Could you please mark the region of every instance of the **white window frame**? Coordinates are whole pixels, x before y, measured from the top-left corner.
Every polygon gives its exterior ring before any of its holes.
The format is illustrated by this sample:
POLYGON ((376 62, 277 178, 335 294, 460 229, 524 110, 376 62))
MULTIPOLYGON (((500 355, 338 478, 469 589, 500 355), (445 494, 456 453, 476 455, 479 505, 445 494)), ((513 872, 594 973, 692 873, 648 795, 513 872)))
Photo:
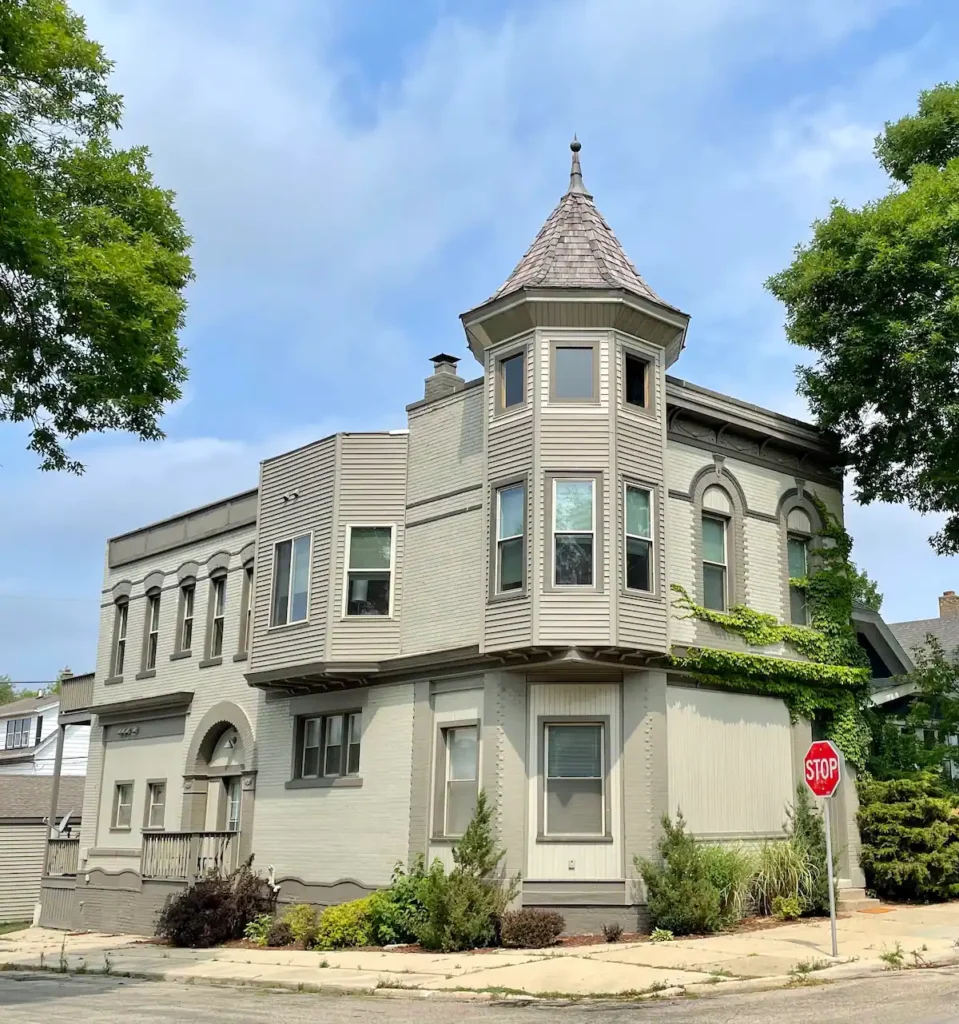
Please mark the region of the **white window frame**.
MULTIPOLYGON (((607 801, 609 781, 607 776, 608 768, 606 763, 607 725, 605 721, 584 719, 580 720, 545 722, 543 730, 543 780, 542 809, 543 835, 550 837, 571 837, 575 839, 608 835, 609 823, 607 819, 607 801), (600 765, 601 831, 596 833, 581 833, 551 832, 549 827, 548 810, 549 780, 549 737, 551 728, 584 727, 596 728, 600 727, 600 765)), ((594 779, 597 777, 593 776, 584 778, 594 779)))
POLYGON ((147 643, 144 662, 144 670, 149 671, 155 669, 157 664, 159 629, 159 620, 161 597, 161 593, 157 592, 147 595, 147 621, 148 625, 147 636, 147 643))
POLYGON ((8 719, 6 723, 4 743, 6 749, 21 749, 29 746, 30 728, 30 717, 22 718, 8 719))
POLYGON ((522 594, 526 589, 526 544, 527 502, 526 483, 519 481, 496 488, 495 527, 496 532, 495 553, 495 584, 494 593, 498 595, 502 594, 509 595, 522 594), (501 546, 504 542, 516 539, 518 537, 522 540, 523 562, 522 580, 520 587, 507 590, 502 589, 501 568, 501 546), (501 498, 503 491, 518 489, 523 492, 523 516, 521 533, 504 536, 500 535, 501 523, 501 498))
POLYGON ((112 821, 111 827, 115 830, 119 830, 128 831, 132 829, 132 815, 133 809, 134 787, 133 782, 119 782, 114 784, 114 801, 112 821), (128 807, 129 811, 129 821, 125 824, 120 824, 120 815, 122 807, 128 807), (120 792, 124 789, 129 791, 129 803, 126 804, 121 801, 120 792))
POLYGON ((479 722, 473 723, 452 724, 440 727, 443 740, 445 761, 444 772, 443 811, 443 837, 460 838, 463 833, 451 832, 449 824, 449 797, 451 784, 456 781, 467 782, 472 781, 476 789, 476 798, 478 799, 480 780, 480 735, 479 722), (452 775, 452 734, 460 730, 472 730, 476 736, 476 750, 477 754, 474 769, 474 778, 470 780, 453 780, 452 775))
POLYGON ((223 646, 225 629, 226 592, 227 582, 227 574, 223 574, 212 577, 210 582, 213 589, 211 615, 210 650, 209 657, 221 657, 223 653, 223 646), (219 623, 219 638, 216 630, 219 623))
POLYGON ((655 496, 653 488, 624 479, 623 486, 623 525, 624 535, 623 558, 623 588, 633 594, 653 594, 656 588, 654 524, 655 524, 655 496), (629 587, 628 582, 627 561, 628 543, 631 538, 648 542, 649 546, 649 589, 640 589, 629 587), (647 494, 649 501, 649 518, 650 522, 649 537, 644 537, 629 532, 627 511, 628 503, 628 493, 630 489, 641 491, 647 494))
POLYGON ((126 660, 126 652, 129 621, 129 600, 123 600, 116 603, 116 634, 113 652, 113 673, 114 677, 122 676, 126 660))
POLYGON ((597 589, 597 539, 596 520, 597 478, 590 476, 563 475, 552 478, 551 536, 552 586, 558 589, 569 589, 576 590, 597 589), (587 584, 561 584, 556 581, 557 564, 556 559, 556 538, 558 534, 563 535, 578 536, 588 534, 592 535, 592 561, 591 582, 587 584), (556 526, 557 500, 557 483, 588 483, 591 488, 591 507, 592 513, 590 530, 569 530, 557 531, 556 526))
MULTIPOLYGON (((723 609, 709 609, 715 611, 728 612, 730 604, 729 577, 729 531, 730 523, 727 517, 717 513, 703 512, 700 522, 700 531, 702 551, 702 558, 701 563, 703 567, 707 565, 723 568, 723 609), (705 549, 703 523, 707 519, 719 522, 723 529, 723 538, 724 560, 721 564, 705 557, 705 549)), ((702 602, 705 607, 705 570, 701 571, 702 585, 702 602)))
POLYGON ((225 830, 238 833, 240 829, 240 822, 242 810, 242 784, 240 776, 230 776, 225 781, 226 785, 224 817, 225 830))
POLYGON ((313 530, 284 537, 274 542, 273 547, 269 596, 270 603, 269 612, 270 629, 282 629, 309 621, 311 609, 312 559, 314 536, 313 530), (293 619, 288 616, 292 608, 294 575, 293 568, 293 553, 295 541, 303 537, 309 537, 310 542, 308 556, 307 591, 307 602, 304 618, 293 619), (276 595, 275 590, 277 562, 277 548, 284 543, 291 543, 291 554, 290 577, 288 588, 288 601, 287 605, 288 615, 286 622, 274 622, 273 618, 276 595))
POLYGON ((165 825, 166 799, 167 787, 166 782, 149 782, 147 794, 147 813, 146 826, 148 830, 162 830, 165 825), (154 812, 158 807, 162 810, 160 823, 156 824, 153 820, 154 812), (155 800, 158 791, 162 792, 162 800, 155 800))
POLYGON ((243 595, 245 600, 245 605, 241 611, 241 626, 243 641, 243 648, 239 653, 248 654, 251 648, 253 617, 254 597, 255 567, 254 563, 249 563, 243 567, 244 577, 243 595))
POLYGON ((365 522, 346 523, 342 585, 341 618, 353 621, 371 620, 375 622, 393 619, 394 612, 394 601, 397 529, 397 524, 390 522, 365 522), (391 530, 390 553, 389 609, 387 615, 348 615, 349 597, 349 572, 383 572, 383 569, 365 569, 359 568, 351 569, 350 561, 352 534, 355 529, 387 529, 391 530))

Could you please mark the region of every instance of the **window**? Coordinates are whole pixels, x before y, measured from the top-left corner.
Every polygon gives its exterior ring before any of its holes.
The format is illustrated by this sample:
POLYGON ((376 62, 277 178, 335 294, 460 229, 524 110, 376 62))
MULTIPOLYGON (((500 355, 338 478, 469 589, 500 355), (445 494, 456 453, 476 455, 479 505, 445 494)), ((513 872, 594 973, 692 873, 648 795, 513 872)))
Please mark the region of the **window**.
POLYGON ((306 534, 293 539, 277 543, 275 549, 272 606, 271 625, 276 626, 306 620, 308 610, 308 595, 311 541, 311 535, 306 534))
POLYGON ((147 829, 160 829, 164 828, 165 810, 166 782, 149 782, 148 787, 146 825, 147 829))
POLYGON ((503 411, 525 404, 525 352, 520 352, 498 361, 498 384, 497 401, 499 410, 503 411))
POLYGON ((360 765, 360 742, 361 724, 359 711, 351 713, 312 718, 302 720, 302 753, 299 768, 301 778, 329 778, 358 774, 360 765))
POLYGON ((147 631, 144 665, 145 670, 155 669, 157 660, 157 653, 159 629, 160 597, 159 592, 148 596, 146 617, 147 631))
POLYGON ((595 350, 593 346, 554 345, 552 352, 553 362, 551 388, 551 398, 555 401, 594 401, 596 396, 595 382, 595 350))
POLYGON ((239 831, 240 817, 241 785, 241 777, 232 777, 224 781, 226 791, 225 812, 225 827, 227 831, 235 832, 239 831))
POLYGON ((546 724, 544 732, 544 759, 546 767, 544 785, 544 833, 548 835, 606 835, 604 780, 604 725, 600 723, 576 723, 572 724, 546 724))
POLYGON ((43 722, 43 717, 42 715, 37 718, 36 730, 34 738, 34 746, 39 745, 42 736, 43 722))
POLYGON ((216 577, 211 580, 212 593, 211 598, 211 610, 212 618, 209 656, 213 658, 222 656, 223 644, 225 606, 227 579, 225 575, 216 577))
POLYGON ((624 400, 629 405, 641 408, 649 408, 649 362, 635 355, 624 352, 624 400))
POLYGON ((626 484, 625 489, 625 584, 627 589, 649 592, 652 588, 651 494, 649 490, 626 484))
POLYGON ((592 586, 594 582, 595 500, 595 482, 590 480, 555 479, 553 483, 553 583, 557 586, 592 586))
POLYGON ((122 782, 115 785, 112 827, 116 829, 127 829, 131 828, 132 811, 133 784, 129 782, 122 782))
POLYGON ((727 602, 726 521, 717 517, 703 516, 702 523, 703 567, 703 604, 706 608, 721 611, 725 611, 727 602))
MULTIPOLYGON (((808 572, 808 538, 790 535, 787 539, 788 571, 790 579, 805 578, 808 572)), ((790 585, 789 589, 790 599, 790 619, 793 624, 808 625, 808 612, 806 591, 804 587, 790 585)))
POLYGON ((7 720, 6 725, 5 749, 17 749, 25 747, 29 745, 30 723, 29 718, 7 720))
POLYGON ((501 488, 496 491, 496 571, 495 593, 505 593, 523 590, 525 573, 525 539, 526 493, 525 485, 519 484, 501 488))
POLYGON ((347 529, 348 563, 344 613, 348 616, 389 616, 391 608, 392 527, 374 527, 352 526, 347 529))
POLYGON ((189 652, 192 648, 195 590, 195 582, 185 583, 181 588, 181 603, 182 611, 179 650, 189 652))
POLYGON ((251 640, 253 601, 254 567, 252 563, 244 567, 244 573, 241 602, 240 639, 238 654, 242 655, 249 651, 251 640))
POLYGON ((127 601, 121 601, 116 607, 114 666, 113 677, 122 676, 124 666, 129 606, 127 601))
POLYGON ((478 726, 472 725, 443 730, 445 765, 445 774, 443 834, 447 836, 463 836, 474 814, 478 791, 478 726))

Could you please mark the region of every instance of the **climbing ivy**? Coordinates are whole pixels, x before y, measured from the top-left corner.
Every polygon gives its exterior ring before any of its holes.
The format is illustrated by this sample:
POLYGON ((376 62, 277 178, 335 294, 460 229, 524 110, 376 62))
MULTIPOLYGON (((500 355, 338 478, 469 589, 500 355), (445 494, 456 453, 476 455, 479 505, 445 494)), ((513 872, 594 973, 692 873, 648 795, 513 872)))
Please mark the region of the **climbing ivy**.
POLYGON ((672 655, 668 662, 700 680, 726 688, 766 693, 783 698, 793 718, 826 718, 827 733, 852 765, 862 766, 868 753, 869 731, 862 714, 870 672, 866 656, 858 643, 851 619, 855 581, 849 558, 853 542, 839 521, 816 496, 810 496, 822 520, 812 568, 807 577, 790 579, 790 586, 804 588, 811 619, 809 627, 780 623, 775 616, 738 604, 725 613, 698 606, 683 587, 673 583, 672 590, 678 595, 673 603, 684 615, 711 623, 742 638, 751 647, 789 646, 806 660, 792 659, 765 654, 698 647, 688 648, 682 656, 672 655))

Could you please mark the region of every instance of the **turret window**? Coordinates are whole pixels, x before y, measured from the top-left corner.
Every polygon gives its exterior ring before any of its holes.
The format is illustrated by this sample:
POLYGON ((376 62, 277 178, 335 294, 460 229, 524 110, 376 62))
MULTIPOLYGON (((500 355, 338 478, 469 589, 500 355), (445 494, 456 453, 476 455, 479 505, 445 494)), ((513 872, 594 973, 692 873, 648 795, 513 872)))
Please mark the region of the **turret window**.
POLYGON ((501 488, 496 491, 496 594, 522 590, 524 586, 525 550, 526 488, 522 483, 501 488))
POLYGON ((652 548, 651 515, 652 498, 649 490, 627 484, 625 490, 625 583, 628 590, 648 592, 652 590, 652 548))
POLYGON ((649 363, 645 360, 628 352, 624 352, 624 399, 627 405, 645 409, 649 407, 649 363))
POLYGON ((550 400, 556 402, 598 402, 598 348, 595 344, 577 345, 552 343, 551 352, 551 371, 550 400))
POLYGON ((595 536, 596 530, 595 481, 591 479, 553 479, 553 585, 558 586, 593 586, 595 577, 595 536))
POLYGON ((525 378, 525 351, 521 351, 500 360, 497 365, 497 404, 500 411, 505 411, 519 407, 525 404, 526 383, 525 378))

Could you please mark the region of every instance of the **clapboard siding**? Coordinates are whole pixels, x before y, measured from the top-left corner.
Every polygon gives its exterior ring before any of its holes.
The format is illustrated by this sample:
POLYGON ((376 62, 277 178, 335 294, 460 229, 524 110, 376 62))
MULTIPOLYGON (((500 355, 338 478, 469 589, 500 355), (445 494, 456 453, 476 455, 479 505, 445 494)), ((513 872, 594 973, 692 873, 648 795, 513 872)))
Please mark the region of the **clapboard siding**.
POLYGON ((330 632, 330 660, 365 661, 395 656, 402 652, 400 639, 403 604, 403 595, 408 434, 341 434, 337 493, 332 622, 330 632), (392 608, 390 616, 368 616, 348 617, 344 615, 345 553, 348 525, 392 525, 395 535, 392 608))
POLYGON ((39 900, 44 853, 46 828, 42 825, 0 825, 0 921, 32 921, 35 905, 39 900))
POLYGON ((337 437, 331 437, 262 463, 260 480, 253 641, 251 670, 262 671, 324 660, 328 595, 330 581, 330 550, 336 463, 337 437), (275 543, 305 534, 313 534, 308 621, 271 628, 271 603, 275 543))

